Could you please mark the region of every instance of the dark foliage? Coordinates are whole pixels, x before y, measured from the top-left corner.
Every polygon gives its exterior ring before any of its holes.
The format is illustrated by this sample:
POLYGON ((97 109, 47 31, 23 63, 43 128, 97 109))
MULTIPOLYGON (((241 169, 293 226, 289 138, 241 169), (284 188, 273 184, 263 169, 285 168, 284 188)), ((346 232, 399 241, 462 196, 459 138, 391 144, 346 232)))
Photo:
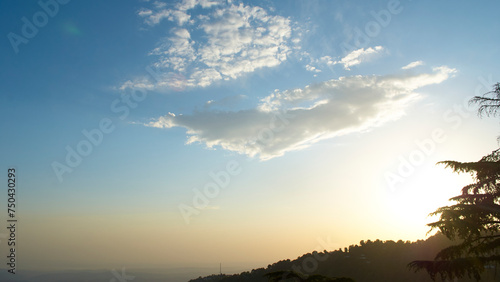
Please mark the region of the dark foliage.
POLYGON ((332 278, 317 274, 306 276, 297 273, 293 271, 277 271, 275 272, 271 272, 264 275, 266 277, 271 281, 278 281, 289 280, 291 279, 295 281, 306 282, 355 282, 352 279, 343 277, 337 278, 332 278))
MULTIPOLYGON (((230 282, 249 281, 261 282, 276 281, 294 282, 299 281, 328 281, 385 282, 389 281, 414 282, 428 282, 432 281, 428 274, 423 272, 415 273, 407 269, 407 262, 418 259, 431 260, 438 251, 451 245, 453 243, 443 235, 439 233, 425 240, 420 240, 415 242, 370 240, 361 241, 359 245, 352 245, 346 248, 334 251, 314 252, 303 255, 294 260, 283 260, 267 266, 267 268, 260 268, 232 275, 214 275, 191 280, 191 282, 212 281, 230 282), (336 280, 304 280, 306 279, 338 279, 336 280)), ((493 279, 494 269, 486 269, 487 278, 485 281, 497 281, 493 279)), ((457 281, 474 281, 465 278, 457 281)))

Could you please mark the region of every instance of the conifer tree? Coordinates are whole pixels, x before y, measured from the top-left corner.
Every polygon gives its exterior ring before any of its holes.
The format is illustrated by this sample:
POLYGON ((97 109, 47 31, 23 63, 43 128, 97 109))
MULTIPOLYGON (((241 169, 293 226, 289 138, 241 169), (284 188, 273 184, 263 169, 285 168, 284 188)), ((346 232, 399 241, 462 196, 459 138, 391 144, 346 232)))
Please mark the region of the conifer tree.
MULTIPOLYGON (((500 261, 500 148, 476 162, 467 162, 447 161, 439 162, 457 173, 470 173, 473 177, 474 182, 462 188, 462 193, 450 199, 456 204, 439 208, 430 215, 440 215, 439 221, 428 224, 432 230, 437 229, 450 239, 460 242, 442 250, 437 254, 434 261, 413 261, 408 266, 416 271, 425 269, 434 281, 438 274, 442 279, 452 279, 467 276, 480 281, 481 274, 487 266, 496 266, 500 261)), ((496 83, 491 91, 482 96, 476 96, 471 99, 470 103, 479 105, 478 115, 497 116, 500 112, 500 83, 496 83)))

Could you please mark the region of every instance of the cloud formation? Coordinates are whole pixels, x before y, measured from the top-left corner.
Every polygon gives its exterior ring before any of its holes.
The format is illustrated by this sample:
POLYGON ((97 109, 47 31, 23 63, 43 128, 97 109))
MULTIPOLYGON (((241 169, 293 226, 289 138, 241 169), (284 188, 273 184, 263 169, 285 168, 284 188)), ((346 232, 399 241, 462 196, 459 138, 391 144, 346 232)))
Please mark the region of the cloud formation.
POLYGON ((275 92, 262 99, 256 108, 238 111, 209 111, 197 112, 191 115, 177 115, 170 113, 145 125, 152 127, 163 128, 182 127, 186 129, 188 135, 187 144, 199 142, 210 148, 216 147, 265 160, 280 156, 288 152, 305 148, 318 141, 354 132, 360 132, 399 118, 403 115, 405 108, 419 97, 415 90, 424 86, 443 82, 455 73, 455 69, 444 66, 434 68, 430 73, 377 76, 376 75, 343 77, 309 85, 303 88, 275 92))
POLYGON ((383 50, 382 46, 375 46, 375 48, 370 48, 372 47, 365 49, 363 48, 356 50, 353 51, 336 63, 338 64, 342 64, 346 70, 348 70, 353 66, 358 65, 363 61, 367 60, 368 59, 372 56, 379 53, 383 50))
POLYGON ((297 43, 297 37, 292 41, 292 28, 290 20, 281 16, 271 15, 261 7, 245 5, 241 3, 237 5, 226 2, 203 0, 185 0, 167 9, 167 4, 156 1, 151 9, 141 9, 138 14, 146 24, 152 27, 159 25, 166 20, 177 26, 169 29, 169 36, 163 39, 158 47, 151 51, 150 55, 158 57, 154 65, 156 71, 165 75, 157 76, 158 82, 148 82, 143 80, 127 81, 125 85, 137 87, 146 85, 155 88, 169 86, 170 82, 167 78, 167 73, 179 73, 185 77, 185 85, 189 87, 206 87, 217 81, 233 79, 261 68, 276 66, 287 60, 292 45, 297 43), (202 14, 196 9, 196 15, 192 12, 194 7, 202 7, 202 14), (191 35, 196 33, 196 38, 191 35))
POLYGON ((353 51, 347 55, 339 61, 336 61, 335 64, 342 64, 346 70, 350 70, 350 67, 360 64, 360 63, 369 59, 374 55, 379 53, 383 50, 383 46, 377 46, 373 48, 371 47, 365 49, 363 48, 358 49, 353 51))
POLYGON ((331 66, 339 64, 343 66, 345 70, 351 71, 350 67, 363 63, 372 59, 377 55, 381 53, 385 49, 381 46, 374 46, 376 47, 361 48, 353 51, 341 58, 333 58, 327 55, 320 58, 316 59, 311 58, 311 64, 306 65, 306 70, 313 72, 322 72, 319 65, 323 65, 331 66))
POLYGON ((241 3, 235 5, 232 1, 210 0, 183 0, 175 4, 156 1, 151 3, 149 8, 140 9, 137 13, 150 28, 161 29, 166 28, 167 36, 162 38, 154 49, 148 54, 154 57, 152 65, 154 78, 141 77, 126 81, 118 88, 144 88, 150 90, 160 90, 171 89, 178 91, 191 87, 207 87, 219 81, 236 79, 244 75, 260 69, 279 66, 293 56, 301 60, 308 57, 310 62, 304 65, 307 71, 312 72, 315 76, 322 71, 321 67, 341 64, 345 70, 369 60, 384 50, 382 46, 361 48, 341 57, 324 56, 319 59, 311 58, 310 54, 301 48, 301 39, 304 31, 289 19, 272 13, 260 7, 241 3))
POLYGON ((410 68, 415 68, 415 67, 423 65, 425 63, 422 61, 416 61, 412 62, 407 65, 402 67, 403 70, 412 69, 410 68))

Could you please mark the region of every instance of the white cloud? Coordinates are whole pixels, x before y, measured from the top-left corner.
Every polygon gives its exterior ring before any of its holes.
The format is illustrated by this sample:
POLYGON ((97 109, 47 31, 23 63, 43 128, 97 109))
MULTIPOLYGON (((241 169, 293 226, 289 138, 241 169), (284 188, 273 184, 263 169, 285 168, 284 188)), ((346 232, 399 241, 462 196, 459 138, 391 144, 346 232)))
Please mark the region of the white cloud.
POLYGON ((153 13, 154 12, 148 9, 144 9, 139 11, 138 10, 138 15, 142 17, 147 17, 152 15, 153 13))
POLYGON ((312 72, 321 72, 321 70, 316 68, 316 67, 310 65, 306 65, 306 70, 312 72))
POLYGON ((228 96, 218 100, 210 100, 205 103, 204 108, 205 109, 210 109, 215 107, 222 108, 231 108, 235 106, 242 101, 248 98, 246 95, 240 95, 242 94, 238 95, 234 95, 228 96))
POLYGON ((362 62, 367 60, 372 56, 379 53, 383 50, 383 46, 377 46, 373 48, 371 47, 370 47, 366 49, 362 48, 353 51, 340 60, 335 62, 337 64, 342 64, 346 70, 350 70, 350 67, 356 65, 360 64, 362 62))
POLYGON ((203 8, 209 8, 213 6, 216 6, 221 4, 221 1, 200 0, 184 0, 177 5, 177 7, 179 10, 186 11, 194 8, 199 5, 203 8))
POLYGON ((153 3, 155 7, 160 9, 166 7, 166 3, 161 2, 157 1, 156 1, 153 3))
POLYGON ((156 1, 153 3, 154 11, 150 9, 143 9, 138 12, 138 15, 145 18, 145 23, 151 26, 158 25, 163 19, 167 19, 170 21, 176 21, 181 26, 190 21, 190 15, 186 12, 192 9, 199 5, 203 8, 210 8, 221 4, 221 1, 195 0, 183 0, 175 5, 174 9, 167 9, 167 3, 156 1))
MULTIPOLYGON (((292 29, 290 20, 281 16, 271 15, 263 8, 241 4, 237 5, 225 2, 202 0, 185 0, 175 5, 175 9, 169 9, 155 1, 157 8, 139 10, 138 15, 145 18, 145 23, 153 26, 157 25, 164 19, 177 23, 177 27, 172 29, 169 37, 163 39, 161 44, 149 54, 157 56, 157 60, 154 65, 159 73, 179 72, 186 77, 186 86, 199 87, 204 87, 220 80, 234 79, 261 68, 277 66, 287 60, 292 48, 292 29), (205 9, 203 14, 192 16, 189 11, 198 5, 205 9), (194 38, 189 35, 195 33, 200 36, 194 38)), ((156 81, 155 86, 166 85, 165 81, 156 81)))
MULTIPOLYGON (((183 89, 187 87, 207 87, 218 81, 236 79, 247 73, 252 73, 259 69, 277 66, 288 60, 293 51, 301 60, 304 52, 299 49, 301 28, 292 28, 292 23, 290 19, 271 14, 261 7, 228 2, 204 0, 184 0, 174 5, 157 2, 149 9, 143 9, 138 12, 139 16, 144 17, 145 23, 155 27, 165 19, 178 25, 170 30, 170 35, 162 40, 158 47, 151 51, 150 55, 157 56, 153 65, 158 74, 155 81, 144 83, 144 78, 139 78, 141 84, 154 85, 157 90, 164 87, 170 87, 170 82, 160 78, 166 78, 166 74, 177 73, 185 77, 183 89), (198 6, 204 9, 197 9, 195 15, 192 9, 198 6), (190 34, 197 34, 191 38, 190 34)), ((370 59, 375 55, 382 52, 383 47, 377 46, 352 51, 343 58, 333 58, 329 56, 324 56, 319 59, 310 58, 309 63, 305 63, 306 70, 315 73, 322 72, 321 67, 341 64, 347 71, 352 67, 370 59)))
POLYGON ((417 67, 418 66, 424 65, 424 62, 422 61, 414 61, 403 67, 401 68, 404 70, 405 70, 417 67))
POLYGON ((322 57, 321 57, 319 61, 324 63, 330 66, 336 64, 336 62, 332 57, 328 56, 324 56, 322 57))
POLYGON ((151 52, 151 54, 160 56, 160 60, 155 63, 156 68, 170 69, 181 72, 185 71, 187 66, 193 62, 196 58, 196 55, 194 47, 194 41, 191 40, 189 31, 183 28, 176 28, 171 30, 172 36, 168 37, 167 41, 162 44, 151 52))
POLYGON ((236 111, 208 111, 198 112, 191 115, 174 115, 170 113, 145 125, 160 128, 185 127, 189 136, 186 143, 200 142, 210 148, 218 146, 224 149, 264 160, 280 156, 288 152, 305 148, 318 141, 340 135, 366 130, 403 116, 406 107, 420 97, 414 90, 427 85, 440 83, 452 76, 456 70, 444 66, 433 69, 431 73, 378 76, 358 76, 344 77, 306 86, 305 88, 282 91, 276 91, 263 99, 255 109, 236 111))
POLYGON ((159 24, 164 18, 168 18, 172 15, 170 10, 162 10, 158 12, 154 12, 151 10, 147 9, 143 9, 138 12, 138 15, 142 17, 146 17, 145 22, 151 26, 159 24))
POLYGON ((385 49, 381 46, 376 46, 367 48, 366 49, 362 48, 355 50, 348 54, 344 57, 340 59, 335 59, 328 55, 320 57, 319 59, 315 59, 310 56, 307 52, 303 52, 303 55, 307 57, 308 55, 310 58, 310 63, 306 67, 307 71, 317 72, 321 72, 320 67, 325 65, 330 67, 334 65, 341 64, 346 70, 350 70, 350 67, 360 64, 371 59, 376 55, 382 52, 385 49))

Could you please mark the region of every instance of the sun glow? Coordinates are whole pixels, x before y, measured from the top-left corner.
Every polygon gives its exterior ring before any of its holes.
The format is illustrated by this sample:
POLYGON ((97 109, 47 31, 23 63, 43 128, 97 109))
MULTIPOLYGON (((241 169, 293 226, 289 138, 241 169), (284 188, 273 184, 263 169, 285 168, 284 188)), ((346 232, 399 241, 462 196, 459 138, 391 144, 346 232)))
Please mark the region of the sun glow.
POLYGON ((432 167, 424 168, 415 176, 407 179, 406 183, 398 190, 388 193, 386 198, 387 200, 386 204, 387 210, 397 222, 409 231, 426 225, 439 219, 439 216, 430 216, 429 214, 435 211, 440 207, 455 204, 448 199, 461 193, 461 188, 471 182, 470 176, 464 175, 459 175, 451 173, 443 173, 442 168, 432 167))

